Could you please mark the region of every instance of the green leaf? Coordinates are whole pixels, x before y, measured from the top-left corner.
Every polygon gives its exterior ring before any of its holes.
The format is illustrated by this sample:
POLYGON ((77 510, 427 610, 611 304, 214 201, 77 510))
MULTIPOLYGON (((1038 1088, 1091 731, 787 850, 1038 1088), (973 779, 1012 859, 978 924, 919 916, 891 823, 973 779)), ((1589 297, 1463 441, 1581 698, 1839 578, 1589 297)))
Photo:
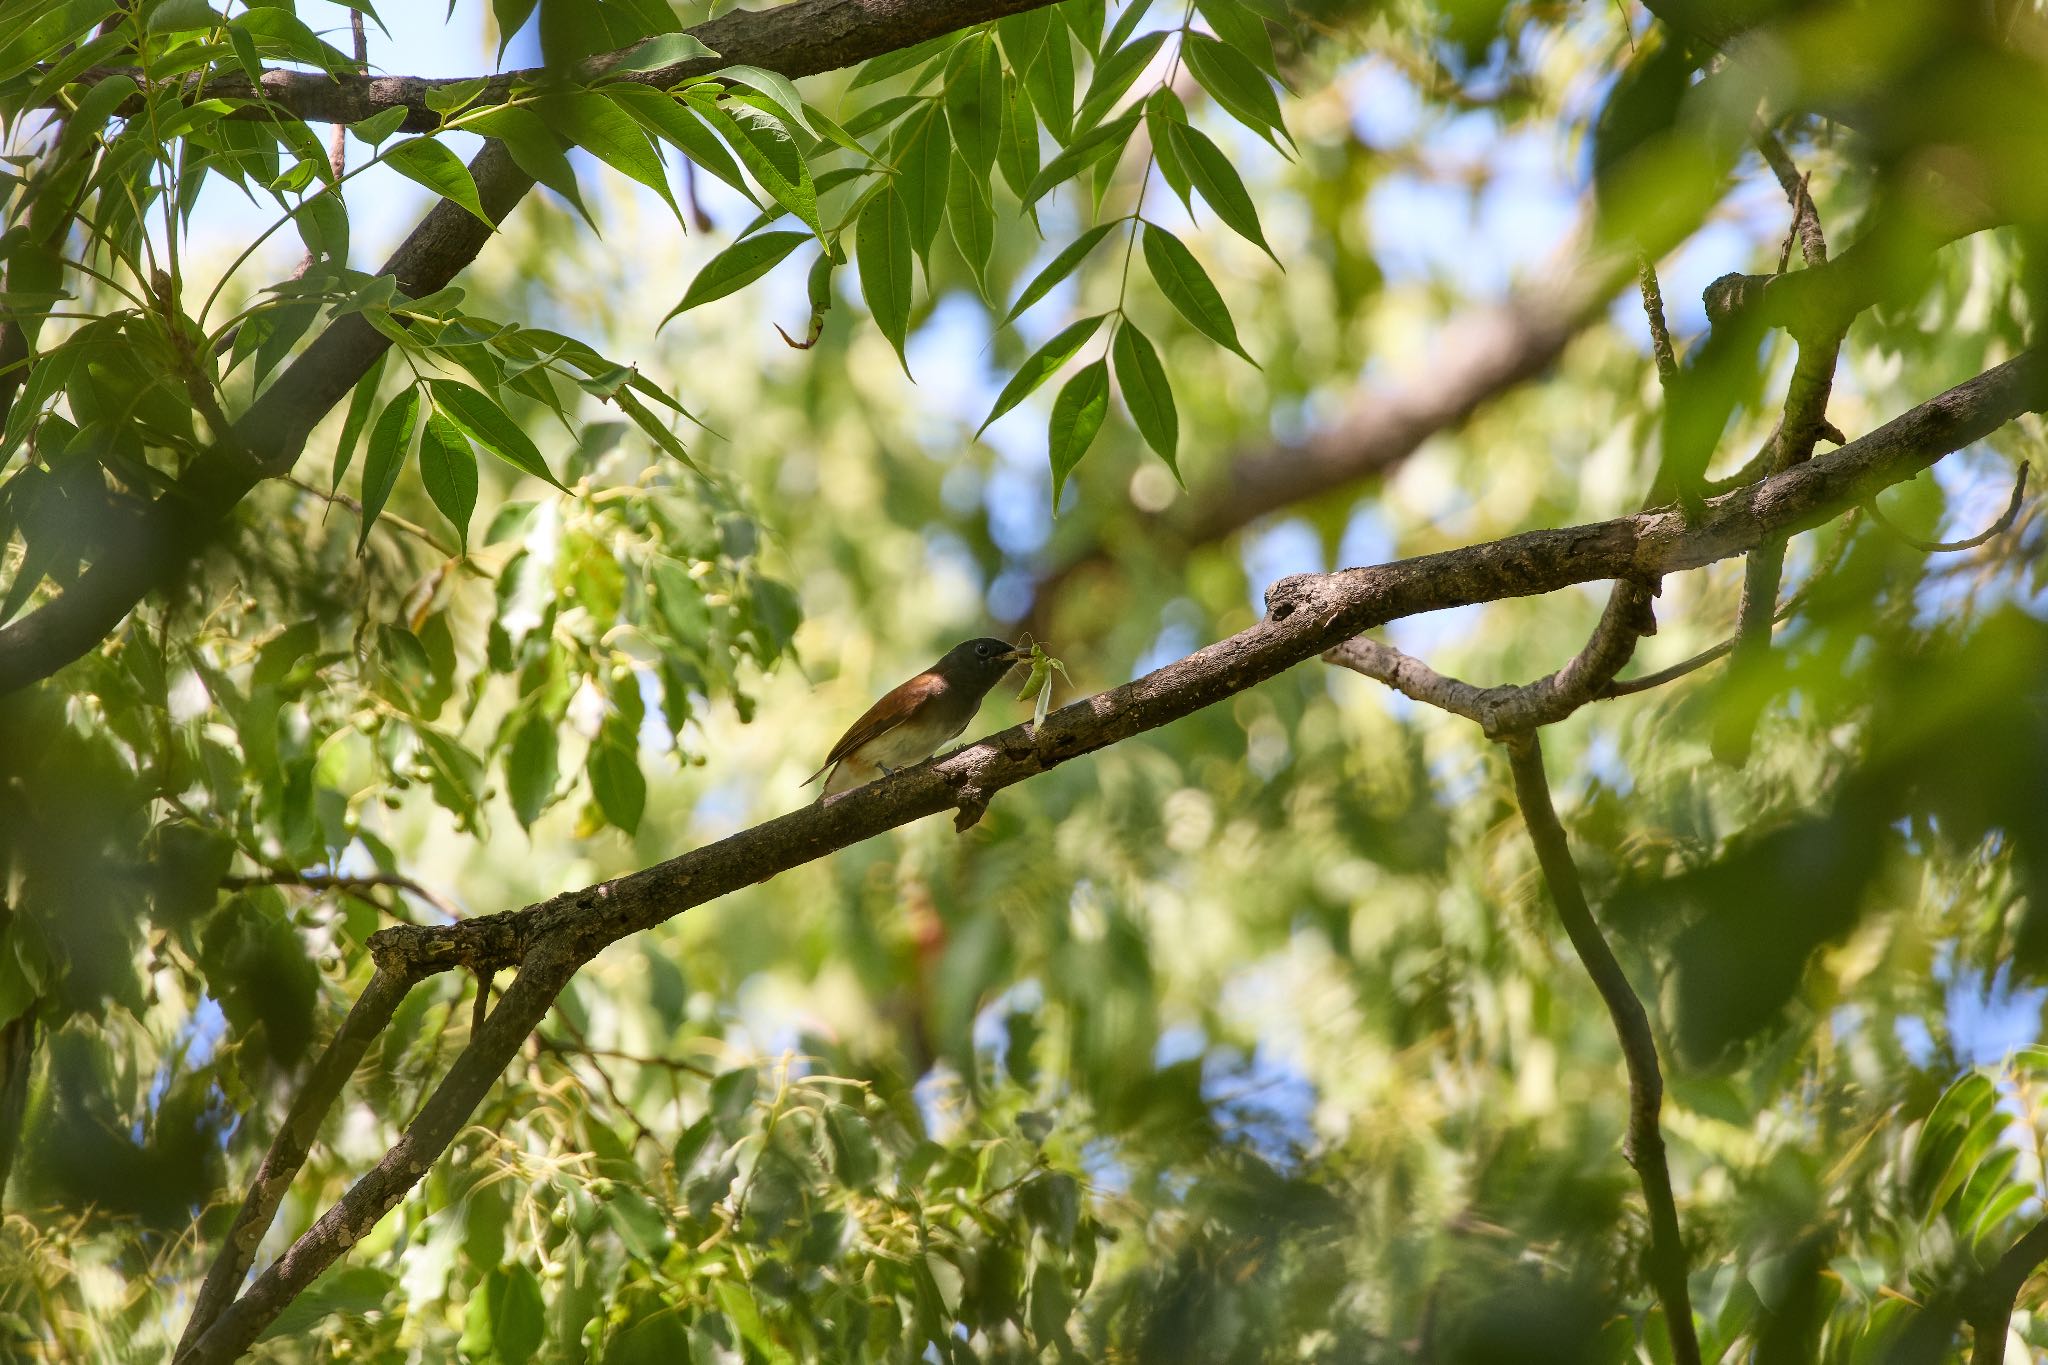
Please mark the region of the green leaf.
POLYGON ((646 784, 639 765, 635 737, 616 722, 607 722, 589 754, 589 778, 593 794, 606 820, 629 835, 635 834, 644 811, 646 784))
POLYGON ((1215 39, 1192 31, 1183 39, 1182 58, 1193 76, 1227 112, 1271 143, 1273 131, 1293 145, 1283 123, 1277 98, 1266 77, 1246 58, 1215 39))
POLYGON ((1071 143, 1042 168, 1021 197, 1027 208, 1054 187, 1077 175, 1105 157, 1120 153, 1140 120, 1140 112, 1134 110, 1100 126, 1071 143))
POLYGON ((428 383, 436 407, 449 416, 470 437, 508 463, 561 489, 568 491, 553 475, 533 441, 491 398, 477 390, 453 381, 432 379, 428 383))
POLYGON ((750 65, 737 64, 724 67, 711 73, 707 79, 721 80, 749 87, 767 98, 782 114, 785 120, 817 136, 823 136, 807 117, 803 100, 793 83, 781 74, 750 65))
POLYGON ((362 553, 370 531, 395 484, 411 447, 420 407, 419 391, 416 384, 394 398, 384 409, 372 430, 368 444, 361 494, 362 516, 357 553, 362 553))
POLYGON ((864 298, 879 328, 890 341, 908 373, 904 352, 911 302, 913 259, 910 220, 902 197, 890 188, 873 195, 862 209, 856 223, 856 261, 864 298))
POLYGON ((573 206, 595 232, 598 228, 582 198, 571 166, 556 135, 539 115, 524 106, 499 106, 462 120, 462 129, 501 140, 516 165, 528 176, 561 196, 573 206))
POLYGON ((997 162, 1005 182, 1020 197, 1041 166, 1039 129, 1030 101, 1021 84, 1014 76, 1005 75, 1002 112, 997 151, 997 162))
POLYGON ((1176 408, 1168 377, 1151 342, 1127 318, 1120 323, 1113 338, 1111 350, 1116 382, 1139 433, 1180 480, 1177 464, 1178 421, 1176 408))
POLYGON ((681 301, 664 317, 663 322, 685 311, 730 294, 758 279, 787 257, 799 244, 812 239, 809 233, 785 231, 761 234, 741 240, 712 258, 693 279, 681 301))
POLYGON ((1247 58, 1253 65, 1268 75, 1278 77, 1278 66, 1265 20, 1236 0, 1195 0, 1197 9, 1224 45, 1247 58))
POLYGON ((544 1304, 538 1279, 524 1264, 495 1267, 471 1293, 459 1347, 467 1358, 488 1358, 503 1365, 523 1365, 537 1354, 545 1334, 544 1304))
POLYGON ((729 149, 693 109, 676 97, 637 84, 623 83, 602 87, 605 94, 652 133, 670 143, 695 165, 730 185, 750 202, 758 203, 755 190, 745 177, 729 149))
POLYGON ((1022 78, 1039 116, 1058 142, 1065 144, 1073 136, 1074 120, 1075 75, 1069 37, 1063 25, 1057 25, 1050 29, 1038 59, 1023 74, 1022 78))
POLYGON ((553 801, 560 779, 556 728, 548 717, 536 709, 523 713, 510 727, 511 737, 505 748, 502 764, 507 796, 522 827, 529 829, 553 801))
POLYGON ((905 205, 913 248, 921 259, 926 258, 943 219, 948 199, 953 155, 946 124, 935 104, 922 119, 914 119, 898 130, 890 157, 898 169, 895 190, 905 205))
POLYGON ((1003 321, 1006 326, 1074 271, 1083 259, 1119 224, 1111 221, 1091 228, 1059 252, 1029 283, 1013 305, 1003 321))
POLYGON ((453 152, 432 137, 415 137, 399 143, 383 153, 382 160, 393 169, 443 197, 458 204, 495 230, 496 225, 484 211, 476 186, 467 168, 453 152))
POLYGON ((222 22, 221 16, 204 0, 166 0, 151 10, 144 29, 150 33, 162 33, 188 31, 215 27, 222 22))
POLYGON ((814 235, 823 236, 817 212, 816 193, 809 166, 786 127, 773 116, 741 100, 733 100, 730 110, 707 97, 693 92, 687 96, 690 106, 723 137, 758 184, 776 201, 810 227, 814 235))
POLYGON ((951 178, 949 193, 948 219, 956 246, 973 272, 983 295, 987 294, 986 272, 993 248, 995 232, 995 217, 985 182, 976 176, 962 175, 951 178))
POLYGON ((1106 361, 1098 359, 1084 366, 1064 386, 1055 401, 1049 424, 1049 450, 1054 482, 1053 509, 1057 510, 1065 481, 1084 455, 1102 426, 1107 412, 1108 392, 1108 371, 1106 361))
POLYGON ((380 352, 352 392, 335 448, 332 488, 338 488, 353 459, 356 445, 367 423, 389 352, 385 350, 380 352))
POLYGON ((1124 46, 1150 9, 1152 0, 1126 0, 1119 14, 1118 20, 1105 37, 1103 46, 1112 53, 1124 46))
POLYGON ((1222 220, 1237 233, 1253 243, 1279 264, 1261 229, 1254 203, 1229 158, 1204 134, 1185 123, 1166 122, 1165 130, 1168 144, 1193 185, 1222 220))
POLYGON ((1176 151, 1171 131, 1176 124, 1185 125, 1188 121, 1185 109, 1178 97, 1169 89, 1163 87, 1148 98, 1145 108, 1145 120, 1154 155, 1155 164, 1169 187, 1192 214, 1192 184, 1187 170, 1176 151))
POLYGON ((538 102, 537 111, 558 133, 614 169, 657 192, 680 221, 682 215, 672 195, 661 159, 644 131, 605 94, 578 92, 550 95, 538 102))
POLYGON ((1148 270, 1168 300, 1201 332, 1256 366, 1239 341, 1232 318, 1218 291, 1188 248, 1169 232, 1147 223, 1142 234, 1142 248, 1148 270))
POLYGON ((944 100, 949 133, 964 162, 985 184, 995 160, 1000 131, 1003 67, 992 33, 983 32, 970 35, 952 53, 947 66, 944 100))
POLYGON ((1167 35, 1164 31, 1156 31, 1140 37, 1098 64, 1077 118, 1077 124, 1084 128, 1092 127, 1106 114, 1156 56, 1167 35))
POLYGON ((349 125, 352 134, 367 145, 374 147, 380 144, 398 130, 408 112, 404 106, 395 106, 385 109, 373 116, 349 125))
POLYGON ((997 21, 995 28, 1011 71, 1022 73, 1038 59, 1046 41, 1047 33, 1057 21, 1049 11, 1041 8, 1007 16, 997 21))
POLYGON ((66 160, 101 134, 104 126, 121 104, 137 91, 137 82, 123 72, 101 77, 79 101, 77 107, 63 123, 63 130, 52 158, 54 164, 66 160))
POLYGON ((629 48, 610 69, 614 72, 646 72, 659 70, 687 62, 716 58, 717 54, 696 38, 684 32, 659 33, 629 48))
POLYGON ((460 428, 443 413, 436 410, 429 412, 420 443, 420 466, 423 483, 433 503, 456 528, 462 550, 467 551, 469 522, 474 512, 478 491, 478 473, 476 456, 460 428))
POLYGON ((1034 391, 1076 354, 1099 327, 1106 314, 1098 314, 1078 321, 1062 331, 1029 357, 1000 393, 988 416, 977 430, 977 437, 992 423, 1034 391))

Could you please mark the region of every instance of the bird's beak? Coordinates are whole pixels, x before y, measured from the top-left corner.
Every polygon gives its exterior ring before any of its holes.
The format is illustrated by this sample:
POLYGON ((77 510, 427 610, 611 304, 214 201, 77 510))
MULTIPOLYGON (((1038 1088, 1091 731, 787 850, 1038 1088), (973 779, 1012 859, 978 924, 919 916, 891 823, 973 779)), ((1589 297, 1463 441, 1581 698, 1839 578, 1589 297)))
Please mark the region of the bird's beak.
POLYGON ((1013 648, 1007 653, 998 657, 1005 662, 1014 663, 1029 660, 1032 656, 1032 651, 1028 648, 1013 648))

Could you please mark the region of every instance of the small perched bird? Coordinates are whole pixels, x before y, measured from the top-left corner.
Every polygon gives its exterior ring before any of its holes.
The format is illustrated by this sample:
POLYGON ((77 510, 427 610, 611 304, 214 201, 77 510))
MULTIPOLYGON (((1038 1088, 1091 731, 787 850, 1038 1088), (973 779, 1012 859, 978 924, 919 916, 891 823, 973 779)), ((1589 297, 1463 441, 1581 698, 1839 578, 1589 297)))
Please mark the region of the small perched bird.
POLYGON ((975 716, 985 696, 1016 662, 1030 657, 1030 651, 991 637, 961 642, 929 668, 888 692, 854 723, 832 748, 824 764, 804 785, 826 776, 823 793, 827 798, 928 758, 945 742, 960 734, 975 716))

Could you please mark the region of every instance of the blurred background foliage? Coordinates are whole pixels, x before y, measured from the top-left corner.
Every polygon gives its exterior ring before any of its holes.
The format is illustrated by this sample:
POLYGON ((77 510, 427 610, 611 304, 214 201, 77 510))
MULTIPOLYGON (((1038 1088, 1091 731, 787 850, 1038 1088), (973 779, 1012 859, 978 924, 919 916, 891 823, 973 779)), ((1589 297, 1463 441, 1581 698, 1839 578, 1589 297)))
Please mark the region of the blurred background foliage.
MULTIPOLYGON (((55 682, 0 700, 0 1043, 8 1068, 0 1339, 31 1359, 162 1359, 296 1078, 370 974, 363 939, 385 922, 496 912, 670 856, 800 804, 798 782, 866 701, 961 637, 1030 626, 1092 692, 1252 623, 1270 580, 1633 511, 1659 461, 1659 385, 1634 297, 1600 297, 1556 364, 1401 461, 1217 533, 1187 530, 1246 460, 1290 451, 1458 358, 1455 319, 1550 287, 1598 240, 1656 254, 1682 359, 1698 356, 1709 278, 1781 268, 1792 214, 1747 136, 1759 106, 1780 128, 1834 242, 1877 242, 1886 288, 1850 330, 1828 416, 1851 437, 2014 352, 2032 333, 2042 227, 2043 34, 2033 2, 1570 5, 1513 0, 1195 4, 1195 30, 1271 47, 1291 149, 1260 139, 1160 52, 1133 89, 1169 89, 1243 176, 1275 260, 1147 169, 1144 144, 1025 211, 999 176, 983 266, 938 232, 894 349, 842 267, 809 350, 810 253, 663 323, 756 210, 707 173, 674 180, 684 213, 579 155, 583 208, 550 194, 525 202, 461 279, 463 312, 571 336, 649 378, 693 413, 688 469, 589 386, 555 419, 530 394, 506 399, 568 492, 486 461, 464 555, 417 471, 402 474, 358 554, 361 508, 328 500, 344 413, 323 424, 297 482, 262 485, 219 544, 55 682), (1053 509, 1045 390, 974 436, 1017 366, 1074 319, 1117 307, 1153 339, 1177 402, 1176 470, 1153 454, 1119 400, 1053 509), (1138 198, 1205 263, 1253 365, 1204 338, 1110 240, 1013 324, 1010 304, 1060 247, 1138 198), (1960 221, 2004 224, 1935 250, 1960 221)), ((1640 1265, 1647 1225, 1619 1145, 1627 1099, 1615 1037, 1552 916, 1501 760, 1470 726, 1314 665, 1007 792, 967 836, 927 821, 751 888, 608 950, 580 975, 445 1161, 259 1344, 261 1359, 1662 1361, 1670 1349, 1640 1265)), ((1930 557, 1858 516, 1793 541, 1788 580, 1813 586, 1761 678, 1693 677, 1582 711, 1546 737, 1553 782, 1595 905, 1667 1045, 1666 1130, 1708 1360, 1884 1360, 1910 1317, 1997 1260, 2048 1199, 2048 1053, 2034 1048, 2048 991, 2048 636, 2043 524, 2030 503, 2011 532, 1967 553, 1930 557), (1706 736, 1739 683, 1769 702, 1748 768, 1713 764, 1706 736)), ((384 1151, 468 1035, 471 982, 448 975, 416 987, 359 1069, 263 1248, 266 1261, 384 1151)), ((1397 623, 1392 641, 1476 682, 1538 677, 1580 647, 1605 595, 1589 589, 1397 623)), ((531 4, 373 24, 372 64, 427 75, 564 57, 531 4)), ((1925 536, 1964 536, 1994 518, 2040 427, 2023 419, 1884 496, 1890 518, 1925 536)), ((1742 576, 1734 563, 1668 580, 1638 672, 1726 637, 1742 576)), ((1794 346, 1772 333, 1735 366, 1714 473, 1729 471, 1772 430, 1794 346)), ((209 188, 182 243, 190 279, 217 277, 253 236, 247 202, 209 188)), ((377 259, 425 199, 370 173, 349 197, 355 266, 377 259)), ((919 79, 904 68, 807 79, 803 98, 845 124, 919 79)), ((300 254, 271 240, 223 296, 240 309, 300 254)), ((2048 1350, 2030 1293, 2004 1360, 2048 1350)), ((1130 12, 1066 0, 1059 40, 1130 12)), ((305 3, 303 18, 343 48, 342 10, 305 3)), ((1185 21, 1163 10, 1124 31, 1137 40, 1185 21)), ((1027 714, 999 691, 984 728, 1027 714)))

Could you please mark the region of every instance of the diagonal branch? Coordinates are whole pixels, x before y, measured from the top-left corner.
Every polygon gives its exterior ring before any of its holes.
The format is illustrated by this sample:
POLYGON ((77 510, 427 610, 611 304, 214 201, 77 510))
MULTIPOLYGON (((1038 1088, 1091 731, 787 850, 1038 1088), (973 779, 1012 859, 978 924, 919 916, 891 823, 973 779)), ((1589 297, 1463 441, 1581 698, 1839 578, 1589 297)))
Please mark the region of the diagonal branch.
MULTIPOLYGON (((1780 472, 1809 459, 1827 421, 1826 410, 1848 317, 1842 315, 1810 323, 1795 330, 1799 352, 1787 388, 1782 417, 1772 442, 1767 471, 1780 472)), ((1738 680, 1755 675, 1769 654, 1774 611, 1782 578, 1786 546, 1783 538, 1766 541, 1747 557, 1730 662, 1731 676, 1738 680)), ((1809 272, 1827 265, 1827 245, 1808 186, 1774 132, 1761 129, 1755 141, 1793 207, 1793 231, 1809 272)), ((1746 762, 1764 700, 1760 689, 1738 689, 1728 697, 1714 730, 1711 747, 1717 760, 1737 768, 1746 762)))
POLYGON ((647 869, 524 908, 444 926, 393 926, 371 937, 370 948, 384 968, 408 974, 514 966, 535 943, 563 931, 586 954, 693 907, 926 815, 983 806, 1001 789, 1224 699, 1391 620, 1457 606, 1537 595, 1587 581, 1647 579, 1741 555, 1769 536, 1809 529, 2048 400, 2048 362, 2031 351, 1930 400, 1835 452, 1705 504, 1696 522, 1675 509, 1655 510, 1576 527, 1538 531, 1378 566, 1287 577, 1267 589, 1268 616, 1250 628, 1130 683, 1059 709, 1036 730, 1019 726, 821 805, 809 806, 647 869))
MULTIPOLYGON (((968 25, 1040 7, 1050 0, 949 0, 941 5, 904 0, 797 0, 762 10, 735 10, 687 30, 715 54, 636 71, 619 71, 632 47, 590 58, 570 75, 578 82, 607 78, 665 89, 743 62, 794 78, 852 65, 873 56, 909 47, 968 25)), ((565 73, 544 66, 470 77, 377 76, 266 69, 258 82, 239 72, 215 71, 177 78, 175 85, 206 98, 248 102, 247 117, 272 119, 279 110, 306 121, 351 124, 395 108, 407 110, 399 129, 419 133, 437 131, 444 119, 428 102, 436 92, 481 80, 484 87, 464 107, 465 111, 503 104, 517 91, 559 82, 565 73)), ((75 80, 88 85, 107 76, 126 75, 145 86, 140 68, 107 66, 85 70, 75 80)))
POLYGON ((1251 628, 1105 694, 1068 705, 1036 727, 1021 726, 824 803, 812 805, 650 868, 519 910, 442 926, 395 926, 371 936, 380 979, 409 982, 462 966, 484 976, 516 964, 516 977, 398 1142, 179 1356, 191 1364, 232 1360, 309 1283, 365 1236, 432 1167, 579 967, 603 947, 728 893, 923 816, 954 808, 964 829, 1003 788, 1235 695, 1371 627, 1419 612, 1555 590, 1581 581, 1642 579, 1741 554, 1768 536, 1812 526, 2048 400, 2048 365, 2030 352, 1945 393, 1826 457, 1708 503, 1694 522, 1677 511, 1650 512, 1589 526, 1538 532, 1387 565, 1282 579, 1267 590, 1267 616, 1251 628))
MULTIPOLYGON (((1581 330, 1600 316, 1624 275, 1609 267, 1580 267, 1562 285, 1463 317, 1447 326, 1425 378, 1397 388, 1374 388, 1361 392, 1341 418, 1301 439, 1250 450, 1235 457, 1221 478, 1174 513, 1150 521, 1141 533, 1157 539, 1162 555, 1179 555, 1229 537, 1260 517, 1391 471, 1432 437, 1462 425, 1482 406, 1551 367, 1581 330)), ((1116 562, 1109 544, 1099 541, 1080 549, 1040 579, 1022 622, 1037 637, 1052 636, 1050 614, 1068 583, 1116 562)))
POLYGON ((1538 736, 1531 731, 1508 736, 1505 742, 1520 807, 1565 932, 1607 1008, 1622 1049, 1629 1080, 1629 1114, 1623 1152, 1638 1173, 1649 1215, 1650 1242, 1645 1265, 1664 1312, 1673 1358, 1681 1365, 1700 1365, 1701 1355, 1689 1299, 1685 1255, 1659 1121, 1663 1093, 1660 1066, 1648 1015, 1592 915, 1549 790, 1538 736))
POLYGON ((309 1072, 252 1180, 243 1203, 227 1233, 205 1279, 178 1350, 183 1353, 225 1311, 250 1268, 286 1191, 310 1152, 320 1127, 369 1044, 386 1026, 413 983, 381 970, 375 973, 333 1039, 309 1072))

